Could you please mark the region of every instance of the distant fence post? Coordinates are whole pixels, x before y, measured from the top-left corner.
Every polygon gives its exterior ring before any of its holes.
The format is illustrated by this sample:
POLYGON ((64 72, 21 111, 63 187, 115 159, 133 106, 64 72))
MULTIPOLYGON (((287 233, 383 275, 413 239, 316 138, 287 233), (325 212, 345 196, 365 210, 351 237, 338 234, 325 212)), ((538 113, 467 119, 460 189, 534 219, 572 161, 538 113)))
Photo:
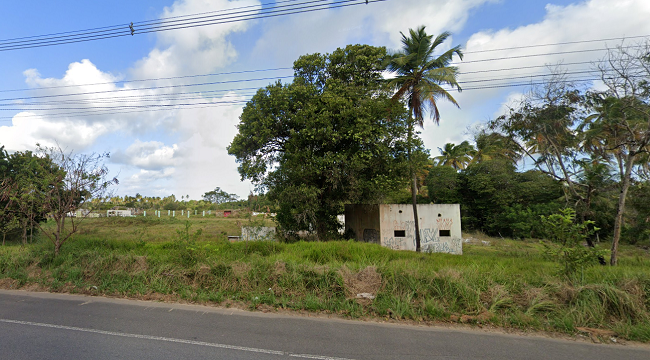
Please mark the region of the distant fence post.
POLYGON ((175 217, 175 211, 176 210, 172 211, 172 216, 175 217))
POLYGON ((143 216, 146 217, 146 209, 143 213, 143 216))

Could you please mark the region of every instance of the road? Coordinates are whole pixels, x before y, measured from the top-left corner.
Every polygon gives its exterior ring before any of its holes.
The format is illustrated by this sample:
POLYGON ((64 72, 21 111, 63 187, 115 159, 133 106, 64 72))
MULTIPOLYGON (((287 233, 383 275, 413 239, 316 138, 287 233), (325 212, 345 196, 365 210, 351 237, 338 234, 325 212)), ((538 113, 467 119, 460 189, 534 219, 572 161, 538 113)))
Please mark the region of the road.
POLYGON ((570 359, 574 360, 619 359, 650 359, 650 347, 594 344, 529 336, 524 337, 511 335, 430 327, 423 327, 249 312, 200 306, 69 295, 0 290, 0 359, 175 359, 243 359, 247 360, 278 359, 320 359, 325 360, 348 359, 477 359, 485 360, 522 359, 570 359))

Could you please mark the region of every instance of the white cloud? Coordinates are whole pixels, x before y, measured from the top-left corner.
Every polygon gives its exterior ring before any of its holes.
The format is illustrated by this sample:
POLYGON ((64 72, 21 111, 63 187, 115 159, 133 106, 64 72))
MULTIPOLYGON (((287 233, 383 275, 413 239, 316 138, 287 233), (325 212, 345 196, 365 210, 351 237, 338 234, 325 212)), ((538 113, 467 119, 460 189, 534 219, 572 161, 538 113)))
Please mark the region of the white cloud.
MULTIPOLYGON (((154 78, 206 73, 229 64, 236 59, 237 53, 233 45, 227 40, 227 36, 234 32, 243 32, 250 26, 250 21, 246 21, 166 31, 158 32, 158 46, 150 52, 148 56, 138 61, 131 71, 136 78, 154 78)), ((226 0, 178 0, 170 7, 166 7, 161 15, 162 18, 167 18, 230 9, 247 6, 261 6, 259 1, 251 0, 230 1, 226 0)))
POLYGON ((133 194, 140 193, 147 196, 168 196, 176 190, 173 181, 173 176, 175 172, 174 168, 170 167, 160 170, 145 170, 143 169, 133 174, 120 182, 118 189, 119 193, 124 194, 133 194))
MULTIPOLYGON (((539 22, 515 28, 506 28, 479 32, 470 37, 465 48, 466 55, 463 62, 458 63, 461 73, 460 79, 466 92, 452 93, 462 108, 462 112, 457 110, 448 104, 441 104, 442 119, 440 128, 429 123, 423 133, 425 144, 435 153, 436 147, 440 147, 446 142, 459 142, 468 136, 458 129, 463 129, 478 121, 485 121, 486 116, 495 117, 503 113, 511 102, 521 97, 522 87, 514 91, 504 88, 478 90, 473 88, 500 84, 529 83, 542 79, 530 76, 548 73, 548 69, 543 65, 567 64, 577 62, 594 62, 603 58, 607 52, 578 52, 583 50, 612 48, 620 44, 620 40, 600 42, 548 46, 490 52, 476 52, 485 50, 517 47, 538 44, 551 44, 637 35, 644 35, 650 33, 650 2, 646 0, 630 0, 613 2, 608 0, 589 0, 566 6, 547 5, 545 17, 539 22), (532 66, 541 65, 541 67, 518 70, 513 68, 532 66), (498 80, 486 82, 467 82, 485 79, 498 80), (510 58, 493 61, 480 60, 510 58), (511 69, 506 71, 492 71, 498 69, 511 69), (527 56, 536 54, 548 54, 541 56, 527 56)), ((588 64, 566 66, 567 72, 589 70, 593 67, 588 64)), ((584 74, 569 74, 570 77, 581 79, 592 77, 584 74)))
POLYGON ((124 151, 118 150, 112 157, 112 162, 131 165, 144 170, 159 170, 176 165, 178 161, 178 145, 166 146, 161 142, 155 141, 144 142, 137 140, 124 151))
POLYGON ((35 148, 36 142, 44 146, 60 146, 65 149, 73 150, 77 152, 82 151, 94 144, 98 137, 111 131, 103 124, 91 124, 69 119, 65 119, 57 121, 49 121, 45 118, 29 112, 21 112, 13 117, 11 126, 0 126, 0 144, 4 145, 7 151, 21 151, 35 148))
POLYGON ((444 31, 460 31, 468 18, 470 10, 483 4, 498 1, 492 0, 401 0, 395 1, 379 2, 361 6, 357 6, 306 13, 288 17, 281 17, 265 21, 263 25, 263 35, 258 39, 253 56, 285 65, 293 63, 300 55, 317 52, 328 52, 351 43, 370 43, 386 46, 390 49, 396 49, 400 46, 401 32, 407 33, 409 29, 424 25, 428 33, 439 34, 444 31))
MULTIPOLYGON (((189 194, 193 198, 198 198, 204 193, 218 186, 227 191, 242 196, 246 196, 252 187, 248 181, 241 183, 234 157, 227 154, 226 148, 237 133, 237 126, 242 110, 242 105, 229 105, 211 108, 195 109, 184 109, 178 112, 180 140, 178 144, 184 155, 182 161, 176 166, 177 172, 174 177, 177 187, 181 193, 189 194)), ((211 99, 215 102, 227 100, 231 101, 244 98, 237 97, 234 93, 230 93, 221 98, 211 99)))

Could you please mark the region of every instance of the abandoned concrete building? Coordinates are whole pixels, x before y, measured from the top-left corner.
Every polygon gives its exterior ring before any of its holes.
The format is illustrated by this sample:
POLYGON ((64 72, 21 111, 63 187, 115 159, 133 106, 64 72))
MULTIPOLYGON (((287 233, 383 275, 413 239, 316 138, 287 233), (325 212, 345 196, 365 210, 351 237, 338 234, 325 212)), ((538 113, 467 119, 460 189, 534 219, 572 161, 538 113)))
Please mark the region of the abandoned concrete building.
MULTIPOLYGON (((411 204, 378 204, 376 205, 345 205, 345 229, 346 233, 352 232, 357 241, 374 243, 396 250, 416 250, 413 208, 411 204)), ((462 245, 460 205, 456 204, 417 204, 421 245, 421 251, 426 252, 438 252, 462 255, 462 245)))

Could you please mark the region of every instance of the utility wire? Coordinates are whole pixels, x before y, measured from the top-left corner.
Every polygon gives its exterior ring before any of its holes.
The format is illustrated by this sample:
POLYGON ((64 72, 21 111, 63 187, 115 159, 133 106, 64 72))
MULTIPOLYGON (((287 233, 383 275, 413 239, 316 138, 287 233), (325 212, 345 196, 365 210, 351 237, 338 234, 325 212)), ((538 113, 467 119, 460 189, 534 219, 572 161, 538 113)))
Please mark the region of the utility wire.
POLYGON ((163 22, 159 22, 152 25, 146 25, 138 27, 134 25, 133 30, 129 29, 128 25, 121 30, 116 28, 109 28, 87 33, 79 33, 49 38, 34 38, 36 39, 20 42, 10 42, 0 43, 0 51, 5 51, 58 45, 96 40, 162 31, 174 30, 204 26, 260 19, 311 12, 378 2, 383 2, 389 0, 342 0, 338 1, 320 0, 313 0, 305 2, 289 5, 276 6, 269 8, 262 8, 257 12, 249 14, 230 16, 205 20, 196 20, 196 18, 190 18, 181 23, 172 24, 163 22), (286 7, 292 7, 280 10, 273 10, 279 8, 284 8, 286 7))
MULTIPOLYGON (((129 24, 119 24, 117 25, 113 25, 81 30, 70 31, 39 35, 30 36, 0 40, 0 44, 15 40, 20 40, 38 38, 42 39, 55 37, 59 35, 72 34, 88 34, 97 32, 97 30, 114 29, 118 29, 123 30, 128 27, 129 24)), ((190 17, 194 16, 227 11, 229 9, 221 9, 208 12, 199 13, 160 18, 151 20, 136 22, 133 24, 145 24, 151 22, 163 20, 190 17)), ((282 3, 295 2, 299 0, 285 0, 283 1, 279 1, 272 3, 264 3, 259 5, 254 5, 232 8, 229 10, 257 7, 263 7, 267 5, 274 5, 282 3)))
MULTIPOLYGON (((38 99, 53 98, 57 98, 57 103, 64 101, 97 101, 101 100, 116 101, 127 99, 159 97, 179 97, 185 95, 189 95, 204 96, 213 93, 258 89, 261 87, 254 87, 227 89, 209 90, 190 92, 177 92, 158 94, 143 94, 119 96, 114 96, 85 99, 64 100, 60 98, 87 95, 108 94, 134 92, 151 90, 170 89, 186 87, 202 86, 253 81, 263 81, 285 79, 291 78, 293 76, 284 76, 280 77, 270 77, 247 79, 179 84, 162 86, 94 91, 71 93, 22 97, 0 99, 0 106, 7 106, 16 104, 6 104, 6 102, 11 102, 38 99)), ((554 74, 527 74, 523 75, 511 75, 507 79, 499 78, 468 79, 470 80, 459 81, 460 85, 481 82, 506 81, 514 79, 522 79, 551 76, 554 74)), ((580 70, 578 71, 567 71, 562 74, 570 75, 589 73, 594 72, 589 70, 580 70)), ((491 72, 530 68, 532 67, 520 67, 518 68, 497 69, 482 71, 479 72, 491 72)), ((142 81, 152 81, 158 79, 148 79, 142 81)), ((204 76, 202 75, 191 75, 190 77, 204 76)), ((27 103, 23 105, 32 105, 36 103, 27 103)), ((245 73, 243 72, 231 72, 234 73, 245 73)), ((169 78, 160 78, 163 79, 171 79, 169 78)), ((100 83, 103 84, 111 84, 109 83, 100 83)))
POLYGON ((167 80, 175 80, 179 79, 203 77, 238 74, 261 72, 292 70, 292 67, 283 67, 279 68, 259 69, 227 72, 202 74, 179 76, 144 79, 124 80, 108 82, 92 83, 73 85, 69 85, 51 86, 35 88, 10 89, 6 90, 0 90, 0 93, 8 92, 29 91, 44 90, 77 87, 97 86, 99 85, 124 84, 142 82, 147 82, 167 80))
POLYGON ((281 76, 279 77, 269 77, 252 79, 232 80, 208 82, 200 83, 171 85, 141 88, 121 89, 98 91, 84 92, 64 94, 43 95, 27 97, 20 97, 4 99, 0 99, 0 101, 17 101, 41 98, 55 98, 67 96, 92 95, 106 93, 118 93, 132 91, 154 90, 161 89, 166 89, 184 87, 188 87, 212 85, 231 83, 244 82, 285 79, 294 77, 292 76, 281 76))
POLYGON ((631 39, 646 38, 650 37, 650 35, 635 35, 637 36, 619 37, 605 38, 597 39, 583 40, 563 42, 531 45, 510 47, 491 49, 487 49, 472 51, 463 52, 463 54, 470 54, 501 51, 510 50, 514 50, 531 48, 553 46, 566 45, 570 45, 586 43, 602 42, 606 41, 631 39))
MULTIPOLYGON (((105 97, 84 99, 62 100, 39 102, 34 102, 19 104, 25 106, 36 106, 52 104, 71 103, 84 104, 82 103, 121 102, 152 101, 200 99, 205 99, 208 92, 200 92, 188 92, 141 95, 132 95, 113 97, 105 97)), ((550 73, 546 74, 531 74, 516 76, 510 76, 506 79, 500 78, 495 78, 477 79, 462 81, 458 81, 461 85, 465 84, 504 81, 510 81, 514 79, 528 79, 554 76, 557 74, 550 73)), ((560 75, 593 74, 594 70, 581 70, 577 71, 570 71, 564 72, 560 75)), ((215 90, 210 92, 221 92, 225 93, 243 89, 234 89, 215 90)), ((246 96, 256 94, 249 92, 245 94, 238 93, 231 95, 223 95, 226 96, 246 96)), ((0 111, 3 107, 10 106, 15 106, 15 103, 0 103, 0 111)), ((250 88, 243 88, 246 90, 260 89, 255 87, 250 88)))
MULTIPOLYGON (((69 88, 75 87, 127 83, 146 82, 181 79, 186 78, 193 78, 214 76, 232 74, 238 74, 259 72, 289 70, 293 68, 285 67, 279 68, 249 70, 207 74, 201 74, 182 76, 145 79, 140 79, 77 85, 70 85, 54 86, 32 89, 14 89, 0 90, 0 92, 35 91, 47 89, 69 88)), ((575 50, 569 51, 526 55, 496 58, 467 61, 455 64, 462 67, 464 64, 502 60, 516 59, 528 57, 535 57, 588 52, 599 51, 605 51, 609 49, 588 49, 586 50, 575 50)), ((460 71, 461 74, 470 74, 528 69, 548 67, 548 64, 544 65, 538 65, 485 70, 471 71, 464 72, 460 71)), ((136 90, 156 89, 161 87, 148 87, 146 88, 140 88, 100 91, 91 93, 95 93, 136 90)), ((558 65, 562 66, 566 66, 584 64, 595 64, 602 61, 583 62, 575 62, 558 65)), ((207 85, 212 83, 197 84, 173 85, 170 87, 207 85)), ((0 101, 23 100, 27 98, 11 98, 9 99, 0 99, 0 101)), ((69 96, 81 94, 90 94, 88 93, 75 93, 73 94, 61 94, 56 96, 69 96)), ((635 48, 640 46, 628 46, 627 48, 635 48)), ((39 98, 36 96, 28 98, 39 98)))

